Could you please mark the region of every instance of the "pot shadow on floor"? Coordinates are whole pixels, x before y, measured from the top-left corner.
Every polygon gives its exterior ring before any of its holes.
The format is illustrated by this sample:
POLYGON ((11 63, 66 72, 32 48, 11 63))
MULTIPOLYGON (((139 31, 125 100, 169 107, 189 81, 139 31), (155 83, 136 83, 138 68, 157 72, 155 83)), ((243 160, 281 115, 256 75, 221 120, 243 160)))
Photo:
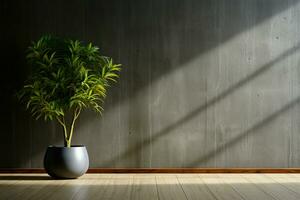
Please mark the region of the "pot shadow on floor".
POLYGON ((1 175, 0 173, 0 180, 38 180, 36 181, 41 180, 57 180, 47 175, 16 175, 18 174, 10 175, 1 175))

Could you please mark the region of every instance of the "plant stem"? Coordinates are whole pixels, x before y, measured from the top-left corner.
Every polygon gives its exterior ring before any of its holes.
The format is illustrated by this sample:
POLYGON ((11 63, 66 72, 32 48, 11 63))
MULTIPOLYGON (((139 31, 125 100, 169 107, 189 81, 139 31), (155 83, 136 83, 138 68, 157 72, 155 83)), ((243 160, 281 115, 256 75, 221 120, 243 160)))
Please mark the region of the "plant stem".
POLYGON ((74 114, 70 129, 70 133, 69 136, 66 141, 67 143, 67 147, 71 147, 71 142, 74 130, 75 122, 79 116, 80 112, 81 112, 81 108, 76 108, 74 112, 74 114))
POLYGON ((64 117, 63 116, 62 120, 58 117, 56 118, 58 121, 62 126, 64 131, 64 146, 67 146, 67 129, 64 117))

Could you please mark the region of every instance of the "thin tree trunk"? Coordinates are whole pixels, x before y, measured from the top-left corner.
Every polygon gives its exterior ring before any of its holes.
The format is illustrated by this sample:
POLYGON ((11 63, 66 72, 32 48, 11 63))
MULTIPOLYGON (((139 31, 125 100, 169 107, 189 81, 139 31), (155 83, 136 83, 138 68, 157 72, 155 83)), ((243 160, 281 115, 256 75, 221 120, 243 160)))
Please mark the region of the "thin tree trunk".
POLYGON ((63 131, 64 145, 66 147, 68 146, 67 137, 68 139, 67 135, 68 137, 67 129, 64 117, 63 116, 62 121, 58 116, 57 118, 58 122, 62 125, 63 131))
POLYGON ((79 116, 80 112, 81 112, 81 108, 77 108, 79 109, 75 109, 73 119, 71 125, 69 134, 68 138, 66 142, 67 142, 67 147, 71 147, 71 142, 74 130, 75 124, 76 121, 79 116))

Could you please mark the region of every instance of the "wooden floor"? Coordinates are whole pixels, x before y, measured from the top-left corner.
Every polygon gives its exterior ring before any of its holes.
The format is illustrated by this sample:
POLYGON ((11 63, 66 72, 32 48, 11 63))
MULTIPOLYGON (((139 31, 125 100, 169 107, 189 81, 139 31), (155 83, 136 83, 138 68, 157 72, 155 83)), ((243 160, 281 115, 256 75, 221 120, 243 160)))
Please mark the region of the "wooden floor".
POLYGON ((56 200, 79 199, 86 200, 90 199, 113 200, 124 200, 128 199, 141 200, 197 200, 270 200, 300 200, 300 174, 88 174, 78 179, 70 180, 54 180, 43 174, 0 174, 0 199, 10 199, 32 200, 51 199, 56 200))

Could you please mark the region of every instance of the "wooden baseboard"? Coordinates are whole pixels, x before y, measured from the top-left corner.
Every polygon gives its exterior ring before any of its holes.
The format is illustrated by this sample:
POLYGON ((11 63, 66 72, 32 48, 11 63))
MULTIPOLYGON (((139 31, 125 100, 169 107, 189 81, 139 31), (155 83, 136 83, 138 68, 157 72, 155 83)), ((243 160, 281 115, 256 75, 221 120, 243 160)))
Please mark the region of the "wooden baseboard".
POLYGON ((92 168, 88 170, 88 173, 300 173, 300 168, 92 168))
MULTIPOLYGON (((300 168, 90 168, 87 173, 300 173, 300 168)), ((45 170, 42 168, 8 168, 4 169, 4 168, 0 169, 0 173, 45 173, 45 170)))

